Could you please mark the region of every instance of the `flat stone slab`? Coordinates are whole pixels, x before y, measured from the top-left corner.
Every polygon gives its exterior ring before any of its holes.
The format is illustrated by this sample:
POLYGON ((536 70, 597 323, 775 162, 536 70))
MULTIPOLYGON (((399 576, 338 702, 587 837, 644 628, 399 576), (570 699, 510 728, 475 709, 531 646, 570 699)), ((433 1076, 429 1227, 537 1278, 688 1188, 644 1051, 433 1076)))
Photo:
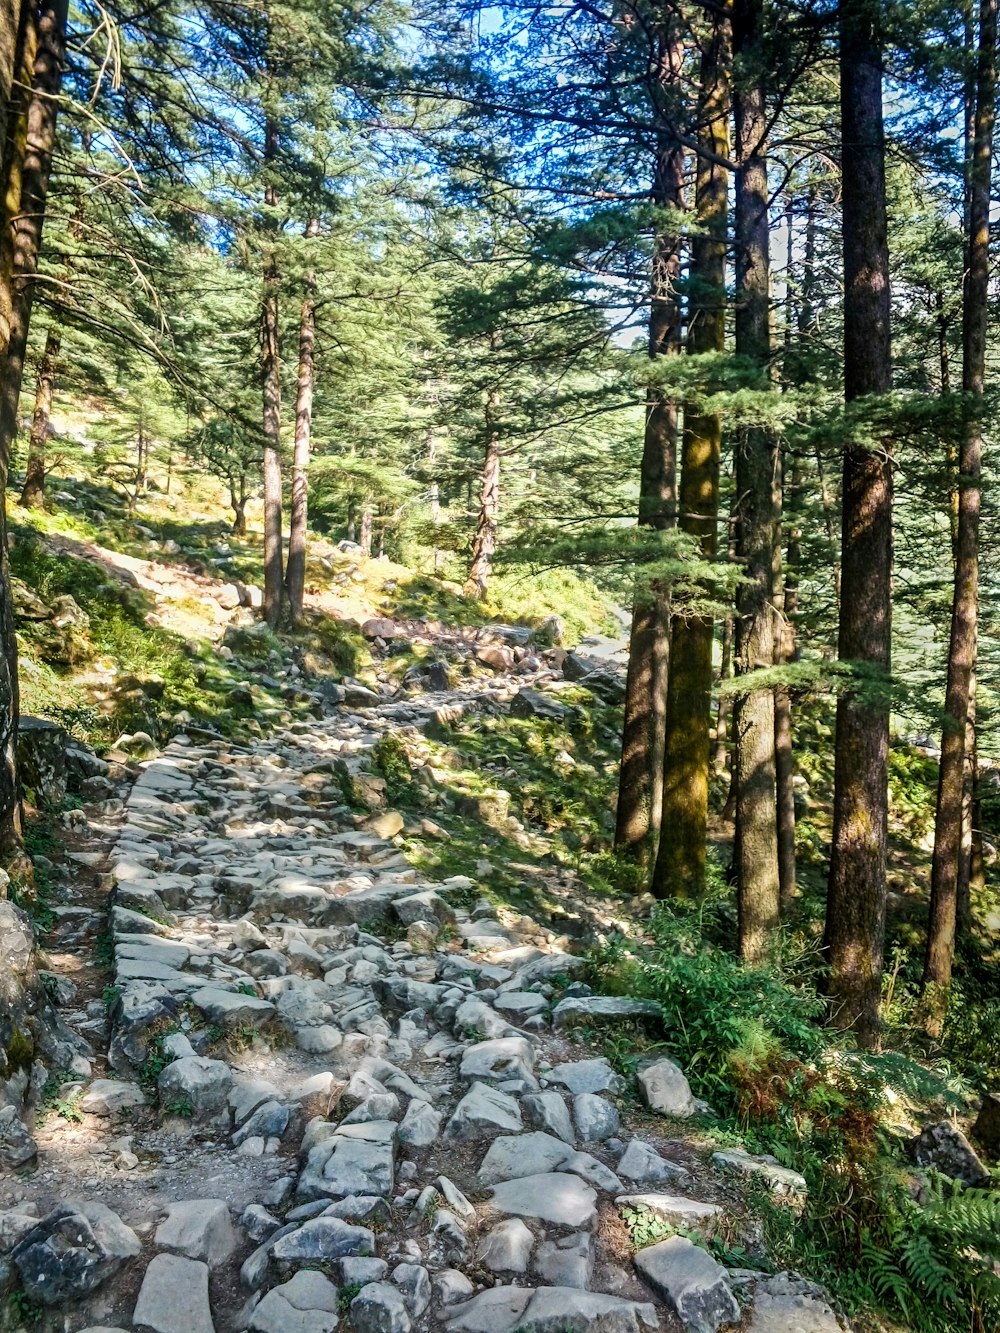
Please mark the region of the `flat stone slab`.
POLYGON ((277 1016, 275 1007, 271 1002, 255 997, 211 987, 205 987, 192 993, 190 1000, 209 1022, 227 1028, 246 1026, 259 1027, 277 1016))
POLYGON ((648 1211, 659 1219, 679 1228, 687 1228, 710 1234, 723 1215, 723 1209, 717 1205, 667 1193, 649 1192, 639 1192, 617 1196, 615 1202, 617 1206, 648 1211))
POLYGON ((390 1195, 394 1187, 396 1126, 394 1122, 375 1122, 341 1125, 334 1135, 310 1149, 297 1189, 298 1198, 305 1200, 327 1197, 333 1199, 356 1195, 390 1195))
POLYGON ((110 1116, 134 1106, 146 1105, 146 1098, 137 1084, 105 1079, 96 1079, 86 1090, 77 1104, 78 1108, 85 1113, 101 1116, 110 1116))
POLYGON ((597 1020, 611 1020, 619 1018, 646 1017, 659 1017, 662 1013, 662 1007, 654 1002, 625 997, 605 996, 570 997, 559 1002, 553 1010, 552 1017, 553 1027, 558 1029, 577 1023, 584 1023, 597 1020))
POLYGON ((502 1182, 494 1186, 492 1204, 498 1211, 511 1215, 529 1218, 578 1229, 593 1227, 597 1216, 595 1191, 576 1175, 562 1172, 547 1172, 502 1182))
POLYGON ((755 1288, 751 1321, 747 1333, 843 1333, 843 1327, 818 1286, 786 1273, 782 1273, 758 1282, 755 1288))
POLYGON ((460 1141, 481 1138, 485 1130, 519 1132, 522 1127, 521 1113, 516 1099, 484 1083, 476 1082, 462 1099, 445 1127, 446 1138, 460 1141))
POLYGON ((594 1093, 608 1092, 619 1093, 625 1090, 624 1080, 615 1072, 608 1061, 604 1057, 563 1063, 554 1067, 544 1075, 548 1082, 561 1084, 574 1094, 589 1092, 594 1093))
POLYGON ((240 1239, 231 1221, 228 1206, 225 1201, 216 1199, 182 1201, 172 1204, 167 1217, 157 1228, 155 1239, 158 1247, 189 1258, 204 1261, 214 1265, 226 1262, 238 1246, 240 1239))
POLYGON ((727 1283, 725 1270, 708 1253, 685 1238, 674 1236, 640 1251, 635 1255, 634 1264, 639 1274, 676 1314, 687 1333, 716 1333, 723 1324, 739 1322, 741 1316, 740 1308, 727 1283))
POLYGON ((522 1176, 557 1171, 572 1172, 598 1188, 615 1192, 622 1186, 617 1176, 590 1154, 577 1151, 562 1140, 540 1131, 515 1136, 507 1136, 496 1139, 490 1147, 479 1169, 479 1178, 487 1184, 522 1176))
POLYGON ((658 1329, 659 1321, 652 1304, 566 1287, 540 1287, 536 1289, 513 1287, 494 1287, 451 1310, 447 1328, 455 1333, 508 1333, 515 1329, 520 1333, 642 1333, 642 1329, 658 1329))
POLYGON ((132 1320, 133 1328, 141 1333, 215 1333, 210 1307, 208 1286, 209 1270, 207 1264, 176 1255, 158 1254, 149 1264, 142 1283, 132 1320))
POLYGON ((534 1047, 525 1037, 508 1036, 478 1043, 466 1049, 463 1055, 460 1068, 460 1077, 472 1080, 485 1080, 498 1082, 515 1081, 521 1082, 525 1090, 534 1090, 538 1087, 533 1072, 535 1060, 534 1047))
POLYGON ((808 1184, 802 1175, 788 1168, 784 1168, 773 1158, 765 1155, 754 1156, 741 1149, 734 1148, 713 1152, 711 1160, 715 1166, 736 1171, 745 1175, 760 1175, 766 1180, 772 1193, 780 1196, 789 1195, 806 1195, 808 1184))

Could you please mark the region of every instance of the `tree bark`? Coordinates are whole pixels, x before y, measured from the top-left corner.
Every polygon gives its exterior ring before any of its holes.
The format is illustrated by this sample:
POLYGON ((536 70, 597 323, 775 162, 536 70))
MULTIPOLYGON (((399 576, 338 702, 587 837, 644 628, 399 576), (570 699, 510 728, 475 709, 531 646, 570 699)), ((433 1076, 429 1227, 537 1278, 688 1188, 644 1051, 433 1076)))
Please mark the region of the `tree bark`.
POLYGON ((997 0, 980 0, 975 117, 970 178, 968 252, 963 299, 963 385, 965 404, 959 455, 958 500, 953 601, 932 864, 928 936, 923 977, 924 1028, 930 1037, 940 1038, 946 1009, 954 954, 965 779, 966 742, 977 647, 983 401, 988 323, 989 225, 995 109, 995 53, 997 33, 997 0))
MULTIPOLYGON (((760 0, 737 0, 733 13, 733 57, 739 72, 734 89, 734 118, 737 161, 735 223, 736 306, 735 317, 736 351, 768 373, 771 352, 769 308, 770 275, 767 161, 767 115, 764 92, 760 0)), ((760 963, 779 925, 779 882, 776 815, 774 694, 771 686, 738 691, 733 699, 734 761, 736 780, 736 870, 740 953, 747 962, 760 963)), ((744 579, 737 591, 736 678, 774 665, 774 557, 776 541, 775 478, 778 463, 776 434, 765 427, 747 426, 739 429, 736 442, 737 556, 744 579)))
MULTIPOLYGON (((794 775, 795 771, 791 693, 787 686, 779 685, 774 694, 776 813, 780 905, 782 917, 786 915, 796 894, 796 873, 794 775)), ((780 602, 776 631, 775 661, 784 666, 797 659, 795 624, 798 607, 799 530, 797 518, 793 517, 789 526, 780 602)), ((786 488, 783 480, 786 469, 782 465, 783 506, 785 493, 797 497, 799 484, 798 466, 795 462, 786 488)))
MULTIPOLYGON (((669 596, 662 584, 636 589, 630 637, 615 838, 618 853, 645 866, 652 862, 660 826, 670 621, 669 596)), ((664 531, 676 522, 676 448, 678 417, 676 402, 652 386, 648 386, 641 475, 638 524, 664 531)), ((680 270, 680 241, 674 216, 668 216, 657 224, 652 265, 648 352, 651 359, 680 353, 680 307, 677 293, 680 270)), ((668 126, 658 143, 652 202, 673 215, 683 207, 683 151, 668 126)), ((678 79, 683 58, 682 37, 677 31, 662 35, 659 52, 660 84, 672 88, 678 79)))
POLYGON ((494 420, 499 399, 495 391, 491 390, 487 395, 485 412, 486 444, 481 477, 480 496, 477 525, 469 571, 465 585, 466 595, 482 600, 486 597, 497 547, 500 497, 500 482, 501 462, 499 434, 494 420))
POLYGON ((46 451, 56 370, 60 347, 60 331, 56 328, 50 328, 47 333, 45 348, 37 374, 35 403, 31 429, 25 479, 19 503, 23 507, 31 509, 41 508, 44 504, 46 472, 46 451))
MULTIPOLYGON (((710 615, 675 616, 672 620, 664 750, 664 775, 661 831, 652 885, 655 896, 699 897, 705 890, 713 630, 710 615)), ((719 14, 701 59, 699 133, 695 204, 698 229, 691 242, 691 296, 689 304, 689 350, 695 354, 722 351, 725 332, 725 275, 728 171, 724 165, 729 149, 729 22, 719 14)), ((721 423, 718 415, 691 408, 684 411, 678 525, 697 539, 702 557, 710 561, 716 555, 721 423)))
MULTIPOLYGON (((889 709, 884 690, 890 671, 892 548, 892 469, 887 440, 874 447, 850 440, 844 449, 839 658, 865 674, 862 685, 842 692, 837 708, 832 853, 828 889, 825 938, 831 1023, 854 1032, 862 1046, 877 1042, 886 910, 887 776, 889 709)), ((877 399, 891 390, 889 273, 886 211, 880 15, 878 0, 843 0, 839 11, 844 277, 844 375, 847 403, 877 399)))
MULTIPOLYGON (((264 256, 261 326, 261 373, 262 395, 264 542, 263 569, 263 613, 265 621, 274 629, 281 617, 283 582, 282 523, 282 467, 280 430, 281 394, 278 322, 279 276, 276 249, 272 238, 264 256)), ((264 199, 269 211, 277 205, 277 190, 270 173, 274 170, 278 147, 278 125, 269 115, 265 127, 264 168, 265 174, 264 199)), ((266 220, 267 232, 272 232, 277 224, 269 215, 266 220)))
MULTIPOLYGON (((728 742, 729 719, 731 711, 731 697, 729 693, 721 691, 717 702, 714 766, 715 773, 720 776, 724 775, 727 771, 729 761, 728 742)), ((721 645, 720 670, 720 687, 732 676, 733 658, 733 617, 728 615, 723 619, 721 645)))
MULTIPOLYGON (((16 433, 17 415, 54 144, 57 107, 64 62, 68 0, 42 0, 25 43, 25 51, 34 50, 31 90, 23 122, 23 154, 7 161, 8 207, 14 202, 13 177, 19 176, 18 202, 6 229, 13 241, 9 340, 0 367, 0 646, 3 660, 0 669, 0 856, 14 856, 20 844, 19 809, 16 769, 17 728, 19 707, 16 640, 10 582, 5 499, 12 445, 16 433)), ((5 285, 0 271, 0 286, 5 285)))
POLYGON ((359 536, 359 544, 365 557, 370 557, 372 552, 373 524, 373 510, 370 500, 366 500, 362 512, 359 536))
MULTIPOLYGON (((308 512, 308 472, 310 452, 314 379, 315 319, 316 306, 314 274, 311 270, 306 274, 305 291, 300 314, 296 413, 293 457, 291 503, 286 578, 289 617, 293 626, 302 622, 306 563, 306 536, 308 512)), ((307 241, 318 233, 318 220, 311 219, 304 230, 307 241)))

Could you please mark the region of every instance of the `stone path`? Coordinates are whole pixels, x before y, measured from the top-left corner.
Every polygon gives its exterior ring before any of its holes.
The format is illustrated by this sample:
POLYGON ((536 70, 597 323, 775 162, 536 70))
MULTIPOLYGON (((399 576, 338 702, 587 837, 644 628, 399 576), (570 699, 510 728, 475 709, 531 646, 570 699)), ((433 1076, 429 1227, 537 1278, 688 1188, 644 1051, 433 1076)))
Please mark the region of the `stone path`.
POLYGON ((0 1217, 0 1276, 16 1280, 54 1328, 183 1333, 453 1330, 457 1333, 637 1333, 650 1328, 707 1333, 740 1321, 756 1333, 832 1333, 841 1327, 818 1290, 794 1278, 728 1271, 685 1235, 673 1234, 633 1254, 621 1209, 641 1210, 684 1233, 733 1228, 738 1214, 732 1171, 763 1171, 779 1191, 798 1187, 792 1174, 735 1152, 708 1163, 681 1126, 697 1109, 682 1071, 664 1060, 641 1072, 642 1111, 605 1058, 570 1043, 571 1024, 638 1006, 594 996, 577 980, 583 965, 543 923, 503 917, 463 875, 435 884, 418 876, 396 844, 405 821, 390 810, 366 816, 344 803, 345 783, 372 787, 369 753, 387 727, 425 724, 446 709, 465 709, 523 692, 531 709, 544 710, 554 672, 539 662, 516 679, 513 653, 495 644, 497 682, 424 697, 418 707, 345 692, 340 708, 243 749, 181 735, 139 771, 111 855, 109 921, 114 950, 109 1033, 93 1007, 82 1015, 108 1066, 97 1079, 83 1055, 61 1091, 83 1117, 43 1154, 37 1175, 6 1180, 0 1217))

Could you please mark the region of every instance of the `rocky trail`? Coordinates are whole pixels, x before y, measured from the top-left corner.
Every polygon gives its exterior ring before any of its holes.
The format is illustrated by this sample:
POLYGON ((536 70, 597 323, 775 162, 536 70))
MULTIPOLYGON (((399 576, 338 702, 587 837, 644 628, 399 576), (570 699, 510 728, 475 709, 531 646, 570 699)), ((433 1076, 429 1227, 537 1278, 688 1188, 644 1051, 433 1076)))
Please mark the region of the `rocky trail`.
MULTIPOLYGON (((594 996, 581 980, 586 915, 577 938, 479 897, 475 865, 438 883, 416 872, 401 849, 408 819, 385 805, 370 754, 387 731, 417 736, 477 707, 511 708, 544 716, 559 708, 560 654, 535 655, 497 627, 467 645, 496 673, 454 686, 428 666, 423 693, 385 698, 356 686, 246 747, 180 731, 158 755, 142 763, 89 760, 92 802, 63 816, 70 879, 49 935, 47 992, 60 1014, 37 1124, 2 1111, 0 1150, 9 1169, 0 1183, 0 1259, 8 1327, 171 1333, 395 1333, 437 1329, 465 1333, 636 1333, 648 1329, 708 1333, 731 1324, 762 1333, 832 1333, 842 1326, 818 1289, 794 1277, 726 1269, 688 1235, 740 1234, 740 1180, 755 1172, 793 1207, 800 1178, 737 1150, 712 1154, 688 1123, 698 1110, 683 1072, 667 1059, 652 1059, 631 1089, 600 1051, 574 1039, 579 1026, 643 1011, 642 1002, 594 996), (673 1233, 636 1250, 622 1214, 650 1217, 673 1233)), ((424 835, 447 836, 424 818, 424 835)))

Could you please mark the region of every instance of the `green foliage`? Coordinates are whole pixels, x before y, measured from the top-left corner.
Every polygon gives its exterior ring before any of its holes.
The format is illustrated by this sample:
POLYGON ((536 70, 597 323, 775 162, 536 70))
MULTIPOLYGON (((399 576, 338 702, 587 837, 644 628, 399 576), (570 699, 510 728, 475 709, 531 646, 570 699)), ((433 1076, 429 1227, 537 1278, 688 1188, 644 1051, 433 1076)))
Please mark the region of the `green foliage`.
POLYGON ((730 901, 717 895, 698 905, 658 904, 650 916, 650 943, 638 946, 620 937, 610 939, 591 952, 591 976, 600 991, 656 1000, 663 1008, 661 1043, 681 1064, 697 1091, 721 1109, 734 1110, 733 1063, 757 1051, 779 1050, 798 1059, 816 1059, 824 1045, 815 1023, 823 1008, 804 972, 796 977, 777 966, 748 968, 720 942, 732 929, 730 901))
POLYGON ((60 1092, 63 1086, 76 1080, 72 1071, 63 1070, 50 1073, 45 1082, 39 1101, 38 1113, 40 1120, 53 1116, 58 1117, 68 1122, 79 1123, 83 1121, 84 1117, 77 1104, 82 1094, 82 1089, 78 1088, 65 1098, 60 1092))
POLYGON ((194 1112, 192 1104, 188 1098, 178 1098, 164 1104, 161 1109, 165 1114, 178 1116, 189 1119, 193 1117, 194 1112))
POLYGON ((147 1056, 137 1070, 137 1076, 140 1083, 145 1089, 150 1090, 156 1088, 161 1073, 176 1057, 164 1049, 164 1041, 175 1029, 170 1028, 155 1032, 150 1041, 147 1056))
POLYGON ((349 1312, 350 1305, 362 1289, 363 1284, 359 1282, 349 1282, 341 1285, 338 1290, 338 1310, 340 1314, 345 1315, 349 1312))
POLYGON ((17 1325, 25 1325, 32 1326, 41 1322, 45 1314, 45 1307, 34 1301, 24 1290, 16 1289, 8 1293, 7 1301, 11 1314, 17 1325))
POLYGON ((414 798, 414 789, 411 768, 406 747, 402 740, 392 733, 387 733, 379 738, 372 750, 372 758, 376 768, 386 781, 386 795, 390 804, 410 804, 414 798))
POLYGON ((666 1238, 676 1232, 676 1228, 669 1223, 657 1217, 650 1209, 640 1206, 621 1206, 620 1213, 623 1223, 628 1231, 633 1248, 639 1250, 666 1238))

